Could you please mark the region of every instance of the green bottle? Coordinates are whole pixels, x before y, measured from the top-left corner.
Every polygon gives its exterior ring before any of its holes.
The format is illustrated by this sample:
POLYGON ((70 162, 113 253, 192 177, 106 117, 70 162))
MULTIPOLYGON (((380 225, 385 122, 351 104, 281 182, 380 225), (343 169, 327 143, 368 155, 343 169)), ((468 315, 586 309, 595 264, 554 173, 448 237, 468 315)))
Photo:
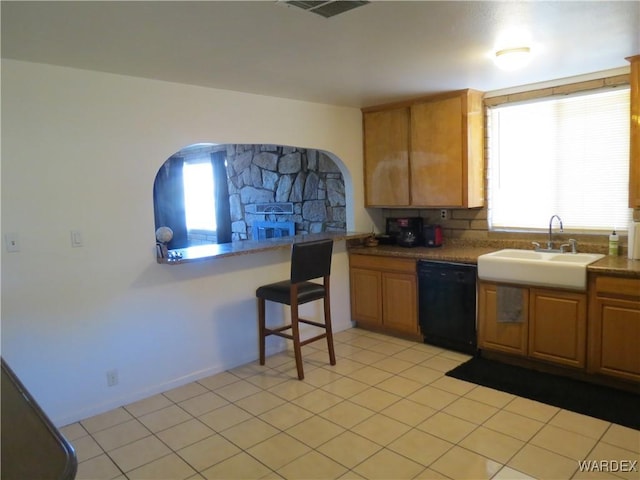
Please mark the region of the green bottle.
POLYGON ((618 254, 619 248, 619 237, 615 230, 615 228, 612 233, 609 237, 609 249, 608 254, 611 256, 617 256, 618 254))

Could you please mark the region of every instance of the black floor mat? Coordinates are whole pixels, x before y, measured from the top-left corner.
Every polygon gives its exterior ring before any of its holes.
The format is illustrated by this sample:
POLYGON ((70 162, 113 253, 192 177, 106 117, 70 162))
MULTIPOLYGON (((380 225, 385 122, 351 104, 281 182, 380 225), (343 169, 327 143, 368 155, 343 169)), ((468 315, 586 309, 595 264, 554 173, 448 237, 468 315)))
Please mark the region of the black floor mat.
POLYGON ((503 391, 565 409, 640 430, 640 395, 625 391, 511 365, 479 357, 475 357, 445 374, 455 378, 503 391))

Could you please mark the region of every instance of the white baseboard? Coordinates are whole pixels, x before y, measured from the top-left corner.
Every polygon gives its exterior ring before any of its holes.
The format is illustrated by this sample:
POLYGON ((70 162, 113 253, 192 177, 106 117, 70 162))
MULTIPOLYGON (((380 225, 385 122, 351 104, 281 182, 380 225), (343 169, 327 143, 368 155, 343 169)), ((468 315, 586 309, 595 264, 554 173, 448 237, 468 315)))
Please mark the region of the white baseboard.
MULTIPOLYGON (((252 362, 257 362, 255 355, 251 354, 232 365, 214 365, 178 378, 143 389, 126 393, 120 396, 103 403, 93 405, 85 409, 78 410, 71 415, 57 418, 51 418, 52 422, 59 428, 109 411, 170 390, 237 367, 252 362)), ((283 340, 267 347, 266 355, 271 356, 287 349, 287 342, 283 340)), ((353 327, 353 323, 345 328, 338 329, 334 333, 353 327)))

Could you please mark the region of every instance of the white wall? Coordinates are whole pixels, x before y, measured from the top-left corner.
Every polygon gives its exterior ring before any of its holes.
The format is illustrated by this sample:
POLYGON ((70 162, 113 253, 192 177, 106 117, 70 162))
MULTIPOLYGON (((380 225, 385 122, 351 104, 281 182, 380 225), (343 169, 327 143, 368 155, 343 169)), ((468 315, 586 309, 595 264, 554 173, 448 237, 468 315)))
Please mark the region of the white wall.
MULTIPOLYGON (((2 234, 18 233, 20 253, 2 253, 2 354, 55 423, 63 425, 257 358, 255 287, 288 275, 288 250, 282 250, 176 266, 157 265, 155 261, 152 186, 157 169, 172 153, 195 142, 280 144, 327 150, 343 163, 348 195, 348 229, 368 232, 372 222, 363 206, 361 115, 358 110, 44 65, 2 60, 2 234), (84 247, 71 248, 70 230, 81 230, 84 247), (118 369, 119 385, 106 387, 106 371, 118 369)), ((344 242, 337 243, 332 275, 332 303, 335 329, 349 328, 348 267, 344 242)), ((281 317, 284 311, 274 306, 268 313, 281 317)))

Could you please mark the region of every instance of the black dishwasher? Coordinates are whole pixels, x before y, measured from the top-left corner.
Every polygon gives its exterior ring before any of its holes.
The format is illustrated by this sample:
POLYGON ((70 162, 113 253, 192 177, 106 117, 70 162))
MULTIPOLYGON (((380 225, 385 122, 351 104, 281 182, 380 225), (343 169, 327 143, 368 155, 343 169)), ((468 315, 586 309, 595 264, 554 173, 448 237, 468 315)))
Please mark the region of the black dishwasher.
POLYGON ((421 331, 424 336, 424 342, 467 353, 475 353, 477 349, 476 328, 476 281, 477 269, 476 265, 437 261, 419 260, 418 264, 419 320, 421 331))

